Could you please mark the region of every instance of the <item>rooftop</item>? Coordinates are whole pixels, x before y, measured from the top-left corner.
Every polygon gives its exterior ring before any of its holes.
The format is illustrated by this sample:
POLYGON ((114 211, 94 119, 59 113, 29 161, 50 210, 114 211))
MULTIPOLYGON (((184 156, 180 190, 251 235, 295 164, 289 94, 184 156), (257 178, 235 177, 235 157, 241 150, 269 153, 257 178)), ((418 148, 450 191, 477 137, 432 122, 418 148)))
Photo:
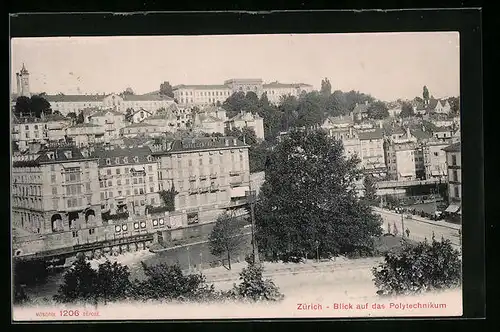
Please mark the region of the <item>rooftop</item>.
POLYGON ((186 89, 210 89, 228 89, 230 88, 226 85, 188 85, 180 84, 182 85, 177 85, 173 87, 173 90, 186 89))
POLYGON ((384 135, 383 129, 379 128, 373 128, 375 129, 362 130, 358 131, 358 136, 360 140, 370 140, 383 139, 384 135))
POLYGON ((72 145, 62 145, 55 147, 47 147, 41 146, 41 150, 34 154, 33 153, 17 157, 14 159, 13 157, 13 167, 23 167, 36 166, 42 163, 55 163, 68 162, 85 159, 92 159, 83 155, 80 149, 72 145))
POLYGON ((99 167, 113 166, 124 165, 129 165, 149 163, 153 162, 152 153, 151 149, 147 146, 140 145, 131 147, 123 145, 124 146, 113 146, 96 148, 92 154, 93 157, 98 158, 98 163, 99 167), (109 163, 106 162, 109 158, 109 163))

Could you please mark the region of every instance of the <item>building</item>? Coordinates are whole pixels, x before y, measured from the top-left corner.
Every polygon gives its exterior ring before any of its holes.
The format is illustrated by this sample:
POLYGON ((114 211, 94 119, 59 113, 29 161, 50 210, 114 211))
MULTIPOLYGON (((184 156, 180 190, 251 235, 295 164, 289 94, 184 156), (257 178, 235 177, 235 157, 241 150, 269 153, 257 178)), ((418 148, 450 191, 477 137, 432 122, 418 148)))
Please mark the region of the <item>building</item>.
POLYGON ((455 131, 453 127, 435 127, 432 131, 433 136, 437 139, 442 140, 440 141, 450 142, 455 133, 456 129, 455 131))
POLYGON ((386 167, 384 151, 384 133, 382 128, 372 128, 374 129, 359 130, 357 135, 360 143, 360 152, 361 166, 366 171, 374 172, 374 175, 385 176, 386 171, 386 167))
POLYGON ((70 113, 74 113, 78 115, 81 110, 88 109, 97 108, 99 109, 103 107, 102 102, 105 96, 104 94, 98 95, 99 94, 83 95, 66 95, 61 93, 56 95, 45 95, 44 97, 50 104, 53 112, 59 111, 64 117, 70 113))
POLYGON ((94 113, 89 116, 89 123, 95 125, 100 126, 104 128, 104 141, 107 142, 120 136, 120 130, 126 126, 125 117, 124 113, 119 112, 115 110, 104 110, 94 113))
POLYGON ((105 146, 94 149, 92 156, 97 158, 99 169, 100 207, 103 212, 108 212, 112 215, 125 212, 128 212, 135 215, 144 215, 146 205, 157 206, 161 204, 159 195, 158 176, 158 164, 149 147, 145 146, 129 147, 105 146))
POLYGON ((369 104, 367 100, 364 104, 358 104, 357 102, 352 112, 354 116, 354 120, 356 121, 360 121, 367 118, 368 116, 368 109, 370 105, 369 104))
POLYGON ((40 146, 28 154, 12 158, 12 219, 13 227, 24 229, 32 233, 44 234, 68 231, 72 232, 73 237, 76 241, 80 236, 79 232, 92 232, 92 229, 101 224, 97 159, 85 155, 77 148, 72 145, 60 145, 46 148, 40 146))
POLYGON ((120 129, 120 136, 123 137, 148 136, 151 137, 158 137, 164 134, 166 130, 162 126, 158 126, 142 122, 144 123, 133 123, 125 127, 120 129))
POLYGON ((227 126, 229 130, 235 129, 239 129, 241 130, 246 127, 253 129, 255 133, 257 138, 264 141, 264 129, 263 118, 256 113, 246 112, 242 111, 232 118, 227 121, 227 126))
POLYGON ((327 117, 321 126, 321 128, 322 128, 328 132, 332 129, 344 128, 348 128, 353 126, 354 124, 353 113, 351 113, 350 116, 343 116, 331 117, 327 117))
POLYGON ((303 93, 312 92, 312 86, 304 83, 294 83, 290 84, 275 82, 264 84, 262 79, 230 79, 225 81, 223 85, 178 85, 173 87, 174 97, 180 105, 215 105, 218 103, 223 103, 228 97, 237 92, 254 92, 259 97, 264 93, 266 93, 269 101, 276 104, 279 103, 282 96, 290 95, 298 97, 303 93))
POLYGON ((116 108, 116 110, 125 114, 127 109, 138 110, 145 110, 152 114, 153 114, 158 110, 163 108, 165 109, 175 104, 174 99, 167 96, 162 95, 158 94, 149 94, 139 95, 127 94, 125 95, 111 94, 102 99, 102 108, 116 108))
POLYGON ((191 221, 209 215, 216 215, 227 209, 234 208, 245 204, 245 192, 249 190, 250 177, 248 153, 249 146, 231 137, 200 137, 198 138, 191 138, 170 142, 164 141, 153 149, 159 160, 159 174, 160 188, 168 190, 173 186, 178 193, 175 198, 175 210, 186 211, 191 221))
POLYGON ((81 123, 72 125, 66 128, 66 137, 72 140, 77 147, 85 147, 93 144, 105 142, 105 130, 104 126, 102 126, 90 123, 81 123))
POLYGON ((25 67, 24 62, 23 65, 20 71, 21 72, 16 73, 17 93, 17 97, 21 96, 30 97, 31 97, 30 88, 29 77, 29 73, 25 67))
POLYGON ((444 148, 443 150, 446 154, 447 173, 448 191, 448 195, 449 205, 445 211, 449 213, 458 213, 460 214, 462 194, 461 189, 461 179, 462 175, 461 164, 461 143, 457 142, 450 145, 444 148))
POLYGON ((224 134, 225 126, 224 121, 214 116, 201 113, 195 112, 193 122, 192 129, 194 133, 201 134, 212 134, 216 133, 220 134, 224 134))
POLYGON ((437 140, 432 140, 427 142, 422 146, 423 152, 424 163, 425 171, 425 178, 428 179, 438 178, 444 180, 447 174, 447 169, 446 154, 443 149, 449 145, 437 140))
POLYGON ((60 141, 65 139, 65 131, 67 127, 71 125, 71 120, 59 114, 52 114, 48 115, 44 115, 40 118, 32 117, 20 117, 22 118, 13 117, 12 126, 12 140, 17 146, 20 151, 25 151, 28 147, 29 143, 37 142, 42 144, 54 141, 60 141))
POLYGON ((422 102, 418 101, 414 101, 413 105, 415 106, 415 113, 419 115, 432 114, 432 113, 449 114, 451 110, 451 107, 447 99, 437 99, 431 98, 433 99, 427 99, 422 102))

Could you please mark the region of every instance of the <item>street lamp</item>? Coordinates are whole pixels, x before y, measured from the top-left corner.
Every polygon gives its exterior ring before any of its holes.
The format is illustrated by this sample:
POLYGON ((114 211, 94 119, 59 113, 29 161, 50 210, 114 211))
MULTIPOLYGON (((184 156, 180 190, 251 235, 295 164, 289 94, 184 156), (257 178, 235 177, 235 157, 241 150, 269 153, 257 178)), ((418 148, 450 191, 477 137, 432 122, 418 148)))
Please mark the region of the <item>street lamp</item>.
POLYGON ((245 192, 245 195, 247 199, 247 201, 250 205, 251 211, 252 238, 252 242, 253 262, 254 264, 259 263, 258 247, 256 243, 255 232, 255 224, 254 207, 256 199, 256 191, 254 190, 249 190, 245 192))

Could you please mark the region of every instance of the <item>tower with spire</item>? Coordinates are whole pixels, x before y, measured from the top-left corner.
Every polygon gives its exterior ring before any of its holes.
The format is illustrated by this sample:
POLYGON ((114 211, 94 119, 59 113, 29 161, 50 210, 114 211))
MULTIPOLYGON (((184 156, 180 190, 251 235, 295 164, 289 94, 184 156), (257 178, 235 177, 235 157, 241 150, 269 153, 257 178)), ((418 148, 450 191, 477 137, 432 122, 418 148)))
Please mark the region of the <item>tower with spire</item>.
POLYGON ((24 96, 29 97, 31 96, 30 92, 29 81, 29 73, 26 68, 24 62, 22 68, 20 72, 16 73, 17 85, 17 95, 20 96, 24 96))

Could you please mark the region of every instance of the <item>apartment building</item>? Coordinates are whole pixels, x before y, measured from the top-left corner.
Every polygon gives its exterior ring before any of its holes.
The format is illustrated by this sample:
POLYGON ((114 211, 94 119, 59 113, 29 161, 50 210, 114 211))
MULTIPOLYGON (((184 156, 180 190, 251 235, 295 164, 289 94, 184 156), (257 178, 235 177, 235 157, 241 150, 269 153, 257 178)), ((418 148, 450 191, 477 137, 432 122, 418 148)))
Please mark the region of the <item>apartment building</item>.
POLYGON ((230 130, 235 129, 242 129, 246 127, 253 129, 255 133, 257 138, 264 141, 264 129, 263 118, 256 113, 242 111, 232 118, 227 121, 227 126, 230 130))
POLYGON ((462 196, 461 185, 462 172, 461 165, 461 142, 457 142, 450 145, 444 148, 443 150, 446 154, 447 173, 448 191, 448 195, 449 205, 445 211, 451 213, 460 213, 462 196))
POLYGON ((431 140, 422 146, 423 150, 424 163, 425 171, 425 178, 428 179, 439 178, 444 180, 447 174, 447 170, 446 153, 443 149, 449 144, 441 142, 437 140, 431 140))
POLYGON ((26 150, 30 142, 46 143, 50 141, 57 141, 64 140, 65 136, 65 129, 71 125, 71 120, 59 114, 51 114, 49 115, 44 115, 40 118, 30 117, 23 117, 21 118, 13 117, 12 122, 12 139, 17 145, 19 150, 22 151, 26 150))
POLYGON ((410 180, 415 180, 417 175, 417 164, 415 161, 415 151, 418 146, 417 139, 411 135, 410 129, 407 126, 406 130, 398 127, 392 129, 384 143, 385 159, 387 167, 387 174, 390 179, 399 181, 410 180))
POLYGON ((203 213, 202 211, 211 211, 216 214, 225 209, 238 206, 245 203, 245 192, 249 189, 250 177, 248 153, 249 146, 231 137, 202 137, 177 140, 170 142, 164 141, 153 148, 155 154, 159 159, 159 179, 161 188, 170 189, 173 185, 178 193, 175 198, 175 210, 198 214, 203 213))
POLYGON ((74 146, 58 144, 59 145, 45 147, 39 146, 28 154, 12 157, 12 219, 13 227, 24 229, 31 233, 45 234, 69 231, 73 232, 73 238, 79 238, 79 230, 90 232, 95 227, 101 224, 97 159, 90 157, 74 146))
POLYGON ((91 155, 98 159, 99 175, 99 181, 101 209, 104 212, 108 212, 113 215, 119 213, 126 212, 136 215, 144 215, 146 205, 157 206, 161 204, 159 195, 158 176, 158 169, 156 159, 153 155, 151 149, 146 146, 127 147, 109 146, 103 146, 95 149, 91 155))

